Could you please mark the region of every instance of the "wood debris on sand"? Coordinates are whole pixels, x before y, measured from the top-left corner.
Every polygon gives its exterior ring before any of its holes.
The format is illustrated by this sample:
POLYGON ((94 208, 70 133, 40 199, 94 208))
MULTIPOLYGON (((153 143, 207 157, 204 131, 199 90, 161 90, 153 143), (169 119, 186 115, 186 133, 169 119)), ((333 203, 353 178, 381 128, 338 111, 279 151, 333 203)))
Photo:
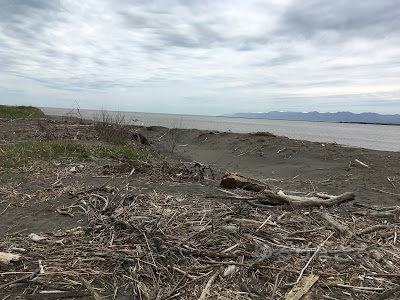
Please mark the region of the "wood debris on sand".
MULTIPOLYGON (((8 236, 0 242, 0 251, 24 256, 21 261, 0 266, 0 295, 18 295, 27 299, 53 299, 90 296, 95 299, 105 296, 135 299, 358 299, 392 299, 399 296, 400 272, 400 253, 397 239, 398 221, 395 216, 399 209, 379 210, 363 207, 349 211, 336 205, 346 201, 331 202, 333 196, 316 196, 312 198, 292 198, 282 193, 259 191, 251 196, 234 196, 228 199, 223 196, 216 196, 198 202, 154 192, 143 194, 126 185, 123 190, 110 197, 100 191, 76 193, 77 203, 69 208, 66 218, 73 217, 76 212, 84 213, 89 225, 70 230, 39 234, 44 239, 34 240, 22 234, 8 236), (281 201, 286 205, 259 206, 249 205, 240 198, 256 199, 269 198, 281 201), (331 204, 325 205, 311 201, 320 199, 331 204), (306 205, 292 205, 301 200, 308 201, 306 205)), ((347 202, 355 199, 353 194, 344 194, 347 202)))

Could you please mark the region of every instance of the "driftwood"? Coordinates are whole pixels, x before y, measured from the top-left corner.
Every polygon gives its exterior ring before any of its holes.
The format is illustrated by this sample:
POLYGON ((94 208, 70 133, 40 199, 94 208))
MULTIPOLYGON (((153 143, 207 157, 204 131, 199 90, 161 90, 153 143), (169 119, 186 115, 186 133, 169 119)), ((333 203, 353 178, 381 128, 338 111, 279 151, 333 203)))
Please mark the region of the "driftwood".
POLYGON ((363 162, 357 159, 355 159, 355 163, 356 162, 362 166, 366 168, 370 168, 370 166, 363 162))
POLYGON ((346 237, 352 237, 353 235, 352 231, 346 226, 347 225, 342 224, 333 217, 330 215, 324 212, 321 212, 317 214, 330 225, 340 232, 341 233, 346 237))
POLYGON ((283 191, 275 192, 269 189, 269 186, 257 180, 249 178, 236 174, 227 174, 222 179, 220 186, 225 188, 234 189, 241 189, 256 192, 262 192, 262 194, 256 197, 244 197, 235 195, 235 199, 241 200, 253 206, 259 207, 263 208, 263 204, 283 205, 288 205, 294 208, 309 207, 322 206, 326 207, 351 201, 355 199, 355 195, 349 192, 336 196, 319 193, 312 197, 306 197, 291 195, 286 195, 283 191), (264 202, 262 204, 257 204, 248 200, 258 200, 264 202))
POLYGON ((287 195, 280 191, 277 193, 269 190, 265 190, 264 193, 269 197, 275 200, 279 200, 283 204, 289 204, 290 206, 299 208, 300 207, 327 206, 331 206, 342 203, 347 202, 354 200, 355 196, 353 193, 344 193, 340 195, 336 196, 330 196, 326 200, 327 194, 324 198, 318 197, 303 197, 299 196, 287 195))
POLYGON ((7 283, 0 286, 0 290, 5 288, 11 285, 25 280, 34 278, 36 275, 40 273, 40 268, 38 268, 32 273, 27 275, 12 281, 7 283))
POLYGON ((298 300, 308 293, 308 292, 314 284, 319 278, 319 277, 320 276, 312 274, 306 277, 305 277, 294 286, 285 297, 284 299, 287 300, 298 300))
POLYGON ((257 180, 248 178, 245 177, 237 174, 227 174, 223 176, 220 186, 225 188, 234 189, 241 189, 245 190, 250 191, 260 192, 266 189, 269 189, 267 185, 257 180))
POLYGON ((386 218, 394 221, 395 222, 400 222, 400 208, 398 207, 393 209, 384 211, 373 211, 369 213, 370 216, 378 218, 386 218))
POLYGON ((91 293, 92 297, 96 300, 101 300, 101 298, 100 296, 91 285, 86 279, 81 276, 79 276, 79 278, 87 290, 91 293))

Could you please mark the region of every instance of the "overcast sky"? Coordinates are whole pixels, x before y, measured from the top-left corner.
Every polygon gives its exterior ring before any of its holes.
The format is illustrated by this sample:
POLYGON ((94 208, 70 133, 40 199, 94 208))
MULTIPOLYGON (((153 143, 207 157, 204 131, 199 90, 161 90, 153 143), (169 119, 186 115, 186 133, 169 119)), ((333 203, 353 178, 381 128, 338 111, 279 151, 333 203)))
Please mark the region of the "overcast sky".
POLYGON ((364 112, 369 111, 387 114, 400 113, 400 2, 396 0, 325 0, 228 1, 204 0, 191 1, 65 0, 0 0, 0 103, 72 108, 79 104, 80 108, 173 113, 217 115, 236 112, 297 111, 341 111, 364 112))

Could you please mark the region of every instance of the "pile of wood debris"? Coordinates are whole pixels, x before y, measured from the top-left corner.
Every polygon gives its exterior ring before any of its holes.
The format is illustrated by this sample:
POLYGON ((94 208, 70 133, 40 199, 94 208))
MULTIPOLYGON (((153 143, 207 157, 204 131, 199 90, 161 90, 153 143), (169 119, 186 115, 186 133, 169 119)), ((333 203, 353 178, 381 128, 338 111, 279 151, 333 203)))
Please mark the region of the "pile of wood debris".
MULTIPOLYGON (((156 193, 140 194, 127 186, 112 197, 98 193, 80 193, 72 212, 81 211, 87 216, 89 225, 62 232, 11 236, 0 242, 0 295, 17 296, 21 299, 51 299, 89 297, 97 299, 107 295, 111 299, 344 299, 393 299, 400 296, 400 248, 397 240, 399 208, 378 209, 373 207, 337 206, 340 201, 326 205, 293 205, 292 201, 305 200, 262 189, 251 196, 230 195, 209 197, 200 201, 156 193), (267 204, 253 201, 261 198, 272 200, 267 204), (277 205, 272 199, 283 201, 283 205, 277 205)), ((329 202, 332 197, 318 195, 316 200, 329 202)), ((355 198, 353 194, 345 194, 346 202, 355 198)))

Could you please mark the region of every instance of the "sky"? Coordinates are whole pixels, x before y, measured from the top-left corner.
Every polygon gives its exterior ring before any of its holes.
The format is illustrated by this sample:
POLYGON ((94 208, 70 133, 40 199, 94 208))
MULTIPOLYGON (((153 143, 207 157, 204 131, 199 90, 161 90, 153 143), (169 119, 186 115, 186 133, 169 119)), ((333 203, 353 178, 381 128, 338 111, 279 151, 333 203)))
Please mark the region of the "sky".
POLYGON ((385 114, 400 114, 400 2, 396 0, 273 0, 267 1, 235 0, 223 1, 213 0, 139 1, 117 0, 0 0, 0 104, 48 107, 100 109, 142 112, 213 115, 241 112, 294 111, 315 111, 326 112, 349 111, 357 113, 374 112, 385 114))

